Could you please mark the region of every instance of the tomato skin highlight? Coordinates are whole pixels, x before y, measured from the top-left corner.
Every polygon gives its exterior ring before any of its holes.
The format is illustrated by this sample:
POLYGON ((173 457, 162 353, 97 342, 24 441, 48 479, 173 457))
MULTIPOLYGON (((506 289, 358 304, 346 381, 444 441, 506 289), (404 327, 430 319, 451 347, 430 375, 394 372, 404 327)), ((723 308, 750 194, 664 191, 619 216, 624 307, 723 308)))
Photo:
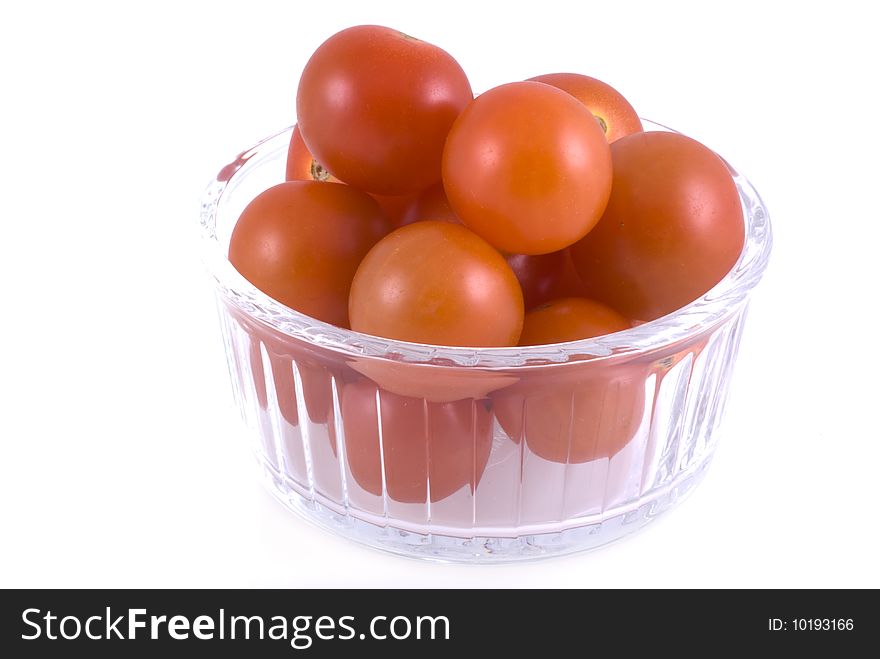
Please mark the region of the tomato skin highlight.
POLYGON ((303 70, 297 93, 297 117, 304 141, 313 155, 341 180, 365 191, 387 196, 414 194, 440 180, 440 159, 447 133, 458 115, 474 96, 462 67, 444 50, 386 27, 363 25, 346 29, 330 37, 313 54, 303 70))
POLYGON ((272 187, 258 195, 242 212, 230 239, 229 260, 236 269, 256 287, 279 302, 320 320, 342 327, 348 327, 348 296, 353 276, 364 254, 392 228, 375 201, 366 194, 346 185, 313 181, 289 181, 272 187))
POLYGON ((525 314, 523 330, 520 340, 520 345, 541 345, 573 341, 601 336, 631 328, 630 321, 606 305, 586 298, 570 297, 551 301, 525 314))
POLYGON ((465 400, 447 403, 429 403, 422 399, 400 396, 378 388, 373 382, 363 380, 343 387, 341 404, 347 460, 355 481, 365 490, 376 495, 382 495, 383 473, 381 461, 384 457, 384 475, 387 494, 393 500, 406 503, 438 502, 467 485, 474 492, 487 464, 492 442, 492 418, 485 401, 465 400), (381 425, 381 450, 379 431, 381 425))
POLYGON ((590 111, 570 95, 551 86, 535 82, 516 82, 499 86, 478 96, 457 119, 448 136, 443 155, 443 184, 451 206, 463 223, 498 249, 509 253, 533 255, 561 250, 580 239, 595 225, 606 205, 611 185, 611 157, 604 134, 590 111))
POLYGON ((389 338, 436 345, 482 347, 516 345, 521 331, 524 311, 522 293, 516 277, 501 255, 482 239, 461 225, 437 221, 423 221, 396 229, 373 247, 363 260, 352 282, 349 309, 352 330, 389 338))
POLYGON ((588 296, 602 301, 630 318, 649 321, 670 313, 701 297, 732 269, 742 250, 744 238, 744 219, 739 195, 728 168, 716 154, 695 140, 677 133, 657 132, 638 133, 622 138, 611 145, 614 173, 612 192, 603 217, 588 235, 571 248, 571 254, 588 296))
POLYGON ((529 80, 548 84, 567 92, 584 104, 598 120, 609 144, 627 135, 644 130, 639 116, 625 97, 607 83, 592 77, 575 73, 554 73, 534 77, 529 80))

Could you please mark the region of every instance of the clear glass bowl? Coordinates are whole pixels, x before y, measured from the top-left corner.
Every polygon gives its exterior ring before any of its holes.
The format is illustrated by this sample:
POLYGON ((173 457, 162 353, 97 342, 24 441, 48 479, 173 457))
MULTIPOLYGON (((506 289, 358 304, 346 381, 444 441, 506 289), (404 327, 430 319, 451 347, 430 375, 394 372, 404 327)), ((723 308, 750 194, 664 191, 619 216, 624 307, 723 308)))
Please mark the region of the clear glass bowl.
MULTIPOLYGON (((633 532, 679 502, 704 477, 716 445, 750 293, 766 267, 772 240, 768 215, 754 187, 731 168, 742 201, 746 225, 745 247, 734 269, 705 296, 663 318, 609 336, 549 346, 459 349, 393 341, 340 329, 287 308, 254 288, 227 261, 228 239, 240 212, 257 193, 283 180, 290 128, 249 149, 223 168, 205 192, 200 215, 202 257, 213 280, 232 386, 268 486, 283 505, 325 528, 374 547, 409 556, 452 561, 498 562, 545 557, 596 547, 633 532)), ((669 130, 647 120, 645 130, 669 130)))

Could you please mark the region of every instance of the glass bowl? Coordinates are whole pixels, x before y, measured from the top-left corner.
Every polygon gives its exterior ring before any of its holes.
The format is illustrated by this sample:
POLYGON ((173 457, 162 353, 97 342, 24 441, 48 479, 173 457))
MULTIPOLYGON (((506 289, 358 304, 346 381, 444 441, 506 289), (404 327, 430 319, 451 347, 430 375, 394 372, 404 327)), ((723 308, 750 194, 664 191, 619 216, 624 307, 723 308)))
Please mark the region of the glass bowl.
MULTIPOLYGON (((450 348, 382 339, 331 326, 286 307, 254 288, 227 261, 229 237, 240 212, 259 192, 283 180, 291 127, 247 150, 223 168, 204 193, 200 216, 202 257, 213 282, 232 388, 268 486, 282 504, 327 529, 374 547, 409 556, 448 561, 499 562, 538 558, 593 548, 633 532, 679 502, 704 477, 715 449, 751 291, 766 268, 772 241, 768 214, 752 185, 731 167, 743 206, 747 238, 734 270, 705 295, 670 315, 609 336, 546 346, 498 348, 450 348)), ((670 130, 647 120, 645 130, 670 130)))

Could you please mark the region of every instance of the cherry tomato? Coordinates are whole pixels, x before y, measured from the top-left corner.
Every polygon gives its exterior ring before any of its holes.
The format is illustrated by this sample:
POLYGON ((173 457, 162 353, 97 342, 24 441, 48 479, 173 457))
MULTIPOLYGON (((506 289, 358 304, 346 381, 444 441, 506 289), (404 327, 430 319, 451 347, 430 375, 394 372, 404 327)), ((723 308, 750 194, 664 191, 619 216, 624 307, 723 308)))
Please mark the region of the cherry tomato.
POLYGON ((611 143, 626 135, 642 131, 643 127, 637 113, 623 95, 606 83, 588 76, 574 73, 557 73, 538 76, 529 79, 551 85, 571 94, 586 106, 596 118, 606 137, 607 141, 611 143))
POLYGON ((352 330, 399 340, 451 346, 514 346, 521 332, 524 309, 521 290, 516 277, 501 255, 488 244, 463 226, 447 222, 422 221, 397 229, 376 244, 364 258, 352 282, 349 309, 352 330))
POLYGON ((315 159, 303 140, 298 125, 295 125, 292 130, 286 167, 286 181, 295 180, 341 182, 332 175, 324 166, 315 159))
POLYGON ((520 345, 537 345, 566 342, 605 335, 631 328, 631 322, 606 305, 583 298, 571 297, 555 300, 528 312, 525 316, 520 345))
POLYGON ((377 26, 356 26, 337 33, 322 44, 310 58, 302 74, 297 93, 297 117, 304 141, 316 158, 341 180, 366 191, 384 195, 399 195, 417 192, 440 180, 440 159, 447 133, 455 119, 473 97, 469 81, 458 63, 442 49, 389 28, 377 26))
POLYGON ((744 222, 740 200, 729 170, 716 154, 693 139, 672 132, 643 132, 622 138, 611 146, 614 171, 613 189, 606 211, 597 226, 570 251, 588 296, 604 302, 631 318, 649 321, 674 311, 703 295, 730 271, 742 250, 744 235, 744 222))
POLYGON ((424 220, 445 221, 461 224, 461 221, 452 209, 445 193, 441 182, 428 188, 417 195, 405 210, 402 216, 400 226, 424 220))
POLYGON ((364 380, 343 388, 341 405, 347 461, 355 481, 368 492, 379 495, 383 492, 383 461, 385 488, 388 496, 395 501, 410 503, 436 502, 445 498, 467 485, 473 493, 487 464, 492 442, 492 423, 486 402, 469 399, 451 403, 428 403, 422 399, 399 396, 376 387, 374 383, 364 380))
POLYGON ((463 223, 501 251, 518 254, 543 254, 563 249, 581 238, 596 224, 605 207, 611 188, 611 159, 608 145, 601 129, 586 107, 568 94, 551 86, 534 82, 516 82, 494 88, 477 97, 457 119, 449 134, 443 156, 443 182, 450 204, 463 223))
POLYGON ((348 296, 352 278, 363 256, 391 227, 374 200, 364 193, 346 185, 311 181, 291 181, 274 186, 257 196, 242 212, 230 238, 229 259, 238 271, 256 287, 283 304, 323 321, 344 327, 348 326, 348 296))

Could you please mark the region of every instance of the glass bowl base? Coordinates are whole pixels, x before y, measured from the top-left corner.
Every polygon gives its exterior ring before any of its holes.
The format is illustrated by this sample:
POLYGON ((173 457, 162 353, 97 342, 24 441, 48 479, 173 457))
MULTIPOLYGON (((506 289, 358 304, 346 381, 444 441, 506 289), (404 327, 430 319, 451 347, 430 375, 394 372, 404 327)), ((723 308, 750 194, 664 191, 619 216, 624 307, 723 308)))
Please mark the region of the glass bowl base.
POLYGON ((703 479, 711 462, 712 452, 707 452, 701 460, 663 486, 628 504, 608 509, 601 513, 544 526, 555 529, 533 533, 527 526, 520 529, 481 529, 461 528, 461 536, 442 533, 417 531, 393 519, 381 518, 370 520, 361 515, 361 511, 346 510, 318 493, 312 493, 286 478, 258 454, 257 459, 263 475, 263 481, 273 496, 289 510, 321 528, 366 546, 393 554, 422 560, 451 563, 496 564, 538 560, 596 549, 632 534, 681 502, 703 479))

